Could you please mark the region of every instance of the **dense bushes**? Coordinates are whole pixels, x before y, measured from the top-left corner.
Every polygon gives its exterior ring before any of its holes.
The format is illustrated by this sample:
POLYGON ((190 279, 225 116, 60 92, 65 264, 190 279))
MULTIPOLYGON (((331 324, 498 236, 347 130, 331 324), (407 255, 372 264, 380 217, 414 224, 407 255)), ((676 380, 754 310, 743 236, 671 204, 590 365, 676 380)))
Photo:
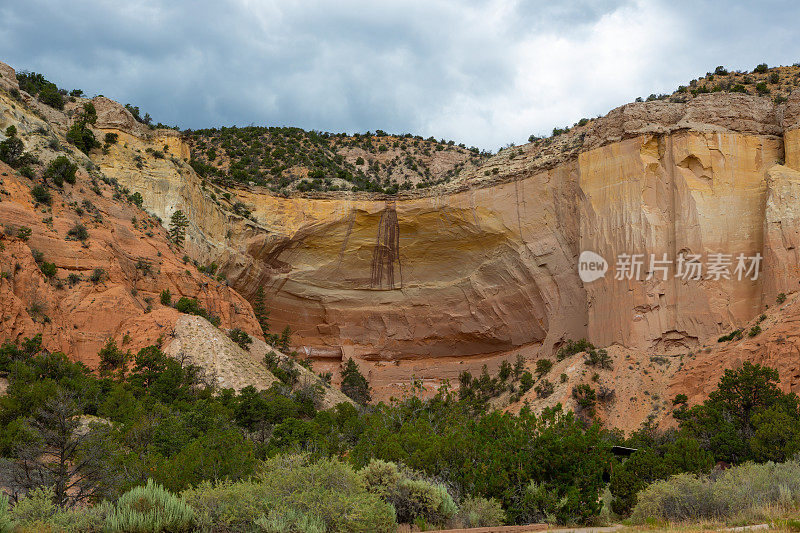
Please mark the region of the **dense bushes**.
POLYGON ((441 394, 425 403, 413 397, 395 408, 380 405, 364 419, 365 428, 351 454, 355 463, 367 465, 372 458, 401 463, 431 476, 447 471, 447 481, 460 489, 462 493, 497 499, 507 511, 511 522, 516 523, 524 513, 523 500, 524 490, 532 480, 542 484, 565 504, 553 514, 562 522, 579 522, 597 514, 600 509, 598 498, 603 486, 602 476, 610 461, 609 446, 597 424, 587 427, 572 414, 563 412, 560 406, 545 410, 539 417, 526 408, 517 416, 495 411, 475 418, 469 405, 455 400, 452 396, 441 394))
POLYGON ((89 236, 88 230, 84 225, 80 223, 76 223, 67 233, 67 238, 74 240, 84 241, 88 240, 89 236))
POLYGON ((800 401, 796 395, 783 393, 778 386, 779 379, 777 370, 746 362, 740 368, 726 370, 717 387, 704 403, 677 414, 682 429, 702 442, 707 443, 707 449, 713 452, 717 460, 738 463, 749 460, 766 461, 784 461, 800 451, 800 401))
POLYGON ((794 510, 800 501, 800 463, 796 459, 782 464, 769 463, 761 464, 746 463, 711 476, 701 476, 685 473, 652 484, 642 491, 633 513, 634 520, 654 519, 675 521, 694 520, 729 520, 733 519, 758 520, 773 518, 776 512, 794 510))
POLYGON ((611 475, 610 488, 612 495, 611 510, 618 514, 627 515, 632 510, 637 501, 637 493, 650 483, 680 472, 700 473, 708 471, 714 465, 713 456, 701 448, 699 443, 694 438, 682 437, 674 441, 642 448, 633 453, 629 459, 614 469, 611 475))
POLYGON ((237 328, 233 328, 235 329, 230 330, 228 334, 229 338, 232 340, 244 350, 248 350, 249 345, 252 343, 252 339, 249 334, 237 328))
POLYGON ((678 395, 675 400, 676 408, 672 415, 679 421, 679 431, 658 432, 648 425, 627 439, 626 445, 638 449, 628 460, 612 471, 610 487, 613 496, 612 511, 625 515, 636 505, 638 492, 648 484, 682 472, 701 474, 709 471, 716 461, 738 464, 748 461, 785 461, 800 451, 800 402, 794 393, 787 394, 778 389, 778 371, 745 361, 741 367, 726 370, 717 387, 702 404, 686 408, 686 395, 678 395))
POLYGON ((453 499, 444 486, 424 479, 421 475, 406 468, 402 468, 393 463, 373 459, 361 472, 364 478, 368 491, 379 496, 385 501, 392 504, 396 512, 398 521, 402 523, 416 523, 438 525, 443 525, 455 515, 458 509, 453 499))
POLYGON ((185 501, 197 510, 199 528, 214 531, 250 531, 254 523, 267 524, 294 523, 322 525, 329 531, 354 532, 394 532, 396 528, 394 509, 377 496, 368 492, 361 476, 348 465, 335 459, 325 459, 315 462, 305 455, 284 455, 265 461, 255 479, 238 483, 203 484, 184 493, 185 501))
MULTIPOLYGON (((773 371, 752 365, 729 371, 706 403, 677 412, 681 430, 661 433, 648 426, 624 439, 557 407, 535 414, 526 407, 518 413, 476 411, 472 403, 445 389, 426 400, 414 397, 361 409, 348 403, 320 412, 306 394, 278 382, 264 392, 248 386, 239 392, 216 389, 199 368, 170 357, 154 346, 140 350, 132 359, 109 342, 102 358, 108 366, 101 378, 61 354, 43 353, 40 337, 0 347, 0 370, 8 374, 8 390, 0 399, 0 450, 7 464, 56 455, 58 445, 78 439, 78 419, 88 415, 103 418, 103 425, 79 449, 103 476, 85 475, 77 480, 83 495, 109 500, 151 480, 174 494, 181 493, 194 512, 196 527, 226 531, 251 530, 258 526, 355 531, 391 530, 397 520, 421 525, 476 525, 546 521, 565 523, 591 522, 601 512, 604 477, 611 470, 612 510, 623 515, 651 500, 635 496, 649 484, 682 472, 704 474, 723 456, 740 460, 792 456, 799 440, 796 398, 776 390, 773 371), (48 454, 43 455, 30 446, 25 428, 32 427, 47 437, 48 454), (626 461, 617 463, 610 453, 611 444, 624 444, 637 449, 626 461), (47 428, 67 427, 60 442, 47 428), (64 424, 45 422, 57 414, 64 424)), ((47 512, 49 519, 80 523, 83 531, 103 527, 114 513, 122 521, 120 506, 94 506, 90 518, 72 516, 69 507, 47 512)), ((31 521, 45 501, 61 503, 55 495, 42 498, 30 483, 11 484, 15 497, 32 499, 8 520, 31 521)), ((517 370, 504 368, 496 379, 510 380, 517 370)), ((68 470, 54 486, 63 488, 72 475, 68 470)))
POLYGON ((43 75, 33 72, 22 71, 16 74, 20 89, 36 97, 43 103, 57 109, 62 110, 65 104, 65 100, 64 96, 67 92, 61 90, 53 83, 45 79, 43 75))

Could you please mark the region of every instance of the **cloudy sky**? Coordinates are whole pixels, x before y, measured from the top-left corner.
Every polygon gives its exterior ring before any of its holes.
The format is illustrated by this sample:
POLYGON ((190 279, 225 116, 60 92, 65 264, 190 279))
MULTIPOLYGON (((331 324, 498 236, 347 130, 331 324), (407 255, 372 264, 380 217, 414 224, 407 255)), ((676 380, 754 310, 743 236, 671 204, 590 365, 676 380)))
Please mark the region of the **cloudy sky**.
POLYGON ((792 0, 729 1, 675 0, 403 0, 124 0, 3 0, 0 4, 0 59, 16 68, 40 72, 63 88, 82 88, 89 96, 100 94, 139 106, 157 121, 186 128, 226 125, 289 125, 312 129, 353 132, 380 129, 395 133, 412 132, 492 149, 573 123, 585 116, 596 116, 640 96, 670 91, 720 64, 732 69, 752 69, 757 63, 790 64, 800 61, 800 3, 792 0))

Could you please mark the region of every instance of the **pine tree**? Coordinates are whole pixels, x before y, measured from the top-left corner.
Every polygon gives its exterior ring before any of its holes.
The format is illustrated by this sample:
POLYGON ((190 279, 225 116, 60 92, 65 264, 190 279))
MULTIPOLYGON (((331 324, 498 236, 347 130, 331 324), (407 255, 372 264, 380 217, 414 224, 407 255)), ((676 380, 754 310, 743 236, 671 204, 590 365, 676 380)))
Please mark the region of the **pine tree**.
POLYGON ((252 306, 253 306, 253 310, 256 317, 262 330, 262 333, 266 336, 269 330, 269 312, 266 305, 266 299, 263 287, 259 286, 255 294, 252 306))
POLYGON ((169 238, 178 248, 182 248, 185 238, 185 232, 188 225, 188 220, 181 210, 176 210, 171 217, 170 221, 169 238))

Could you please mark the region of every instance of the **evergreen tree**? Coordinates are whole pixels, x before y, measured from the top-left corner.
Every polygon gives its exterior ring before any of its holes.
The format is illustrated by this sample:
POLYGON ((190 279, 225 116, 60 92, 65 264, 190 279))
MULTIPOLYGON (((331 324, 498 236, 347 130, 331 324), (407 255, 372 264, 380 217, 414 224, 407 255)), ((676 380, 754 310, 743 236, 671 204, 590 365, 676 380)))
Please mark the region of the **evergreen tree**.
POLYGON ((188 220, 181 210, 176 210, 172 215, 170 221, 169 237, 178 248, 182 248, 185 238, 185 232, 188 225, 188 220))
POLYGON ((87 125, 96 123, 97 115, 95 107, 91 102, 86 102, 83 107, 83 111, 78 115, 76 120, 68 131, 66 136, 67 140, 83 152, 88 154, 91 149, 101 145, 96 139, 93 132, 87 125))
POLYGON ((290 345, 292 330, 288 324, 282 331, 279 339, 277 344, 280 349, 283 353, 288 354, 290 349, 290 345))
POLYGON ((6 139, 0 142, 0 160, 15 168, 21 166, 27 162, 26 154, 24 152, 24 145, 22 141, 17 135, 16 127, 12 125, 5 130, 6 139))
POLYGON ((349 358, 345 364, 345 368, 342 373, 342 381, 341 388, 342 392, 356 402, 362 405, 366 405, 371 399, 370 387, 367 380, 360 371, 357 364, 352 358, 349 358))
POLYGON ((255 315, 258 321, 264 335, 268 334, 269 328, 269 312, 266 306, 266 299, 263 287, 259 286, 255 294, 252 306, 255 315))

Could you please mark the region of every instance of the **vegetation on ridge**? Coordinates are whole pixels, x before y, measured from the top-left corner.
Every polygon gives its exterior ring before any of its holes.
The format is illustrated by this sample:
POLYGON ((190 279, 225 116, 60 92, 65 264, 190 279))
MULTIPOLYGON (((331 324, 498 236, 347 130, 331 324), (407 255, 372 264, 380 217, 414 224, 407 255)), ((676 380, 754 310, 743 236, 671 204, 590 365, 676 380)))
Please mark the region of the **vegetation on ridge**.
POLYGON ((192 166, 200 175, 218 182, 251 183, 269 187, 278 193, 296 190, 302 192, 348 190, 394 194, 399 191, 427 187, 448 181, 467 166, 477 164, 488 155, 473 147, 468 149, 463 144, 411 135, 390 135, 381 131, 350 135, 303 130, 299 128, 250 126, 241 128, 231 127, 204 129, 191 132, 192 166))

